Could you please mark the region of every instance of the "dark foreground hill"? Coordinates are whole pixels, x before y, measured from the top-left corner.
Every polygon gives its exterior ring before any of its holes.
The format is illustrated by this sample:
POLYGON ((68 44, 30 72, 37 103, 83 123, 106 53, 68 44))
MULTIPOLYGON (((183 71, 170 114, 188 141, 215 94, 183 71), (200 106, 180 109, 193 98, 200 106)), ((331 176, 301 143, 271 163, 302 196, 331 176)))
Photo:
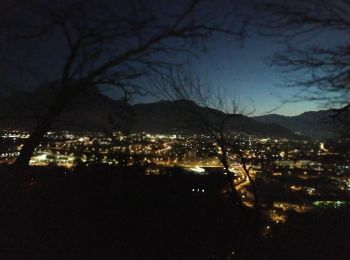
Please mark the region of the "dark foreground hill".
POLYGON ((350 240, 350 227, 349 210, 333 210, 317 212, 301 215, 290 215, 286 223, 273 224, 264 222, 257 229, 256 214, 249 210, 241 211, 229 200, 219 192, 224 180, 217 175, 213 176, 176 175, 168 176, 143 176, 141 168, 114 168, 108 167, 82 168, 69 173, 66 169, 48 168, 29 168, 22 177, 17 177, 9 167, 0 167, 0 259, 166 259, 348 259, 348 247, 350 240), (208 188, 208 192, 198 194, 192 192, 193 187, 199 186, 208 188))
POLYGON ((0 174, 0 230, 0 259, 232 259, 249 249, 244 247, 255 234, 250 213, 243 215, 232 202, 220 194, 220 186, 225 185, 224 179, 217 176, 174 175, 170 176, 143 176, 141 168, 120 168, 99 168, 83 169, 67 173, 62 169, 48 168, 33 168, 26 172, 26 177, 19 180, 14 177, 13 172, 5 174, 3 168, 0 174), (193 194, 192 189, 199 186, 206 187, 206 193, 193 194))

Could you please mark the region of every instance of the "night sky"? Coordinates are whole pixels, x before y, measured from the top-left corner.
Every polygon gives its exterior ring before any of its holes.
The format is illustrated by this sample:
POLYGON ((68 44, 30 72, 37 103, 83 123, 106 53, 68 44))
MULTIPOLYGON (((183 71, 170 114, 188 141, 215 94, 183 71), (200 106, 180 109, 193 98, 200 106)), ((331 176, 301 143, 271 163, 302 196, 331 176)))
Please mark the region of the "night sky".
MULTIPOLYGON (((290 99, 298 90, 294 88, 285 88, 285 77, 278 69, 269 64, 269 58, 276 50, 282 47, 273 39, 260 36, 252 36, 246 39, 243 44, 238 42, 233 41, 222 36, 218 36, 211 41, 210 48, 210 53, 201 55, 199 58, 192 58, 190 62, 195 68, 197 74, 202 75, 209 80, 211 86, 218 87, 221 93, 229 98, 237 97, 240 103, 246 111, 251 111, 255 105, 255 115, 260 115, 271 112, 286 115, 296 115, 307 111, 322 109, 322 104, 308 101, 293 103, 285 103, 285 101, 290 99), (283 102, 283 106, 276 110, 283 102)), ((145 97, 141 98, 135 98, 134 102, 145 102, 156 101, 151 97, 145 97)))
MULTIPOLYGON (((281 106, 284 101, 289 100, 298 90, 294 88, 286 88, 285 76, 277 68, 270 65, 268 57, 282 48, 277 39, 261 36, 248 28, 248 36, 243 43, 222 35, 214 35, 210 40, 208 44, 209 53, 204 54, 200 54, 198 58, 190 57, 186 58, 194 69, 195 74, 208 79, 212 87, 219 87, 222 94, 228 97, 238 97, 242 107, 249 111, 253 108, 252 101, 256 110, 254 115, 261 115, 271 112, 284 115, 296 115, 306 111, 323 109, 322 104, 314 102, 307 102, 287 103, 281 106)), ((34 56, 34 64, 41 68, 41 76, 50 80, 54 78, 62 64, 53 55, 59 55, 63 50, 62 44, 58 41, 52 40, 51 48, 44 47, 40 48, 30 60, 26 59, 24 54, 16 50, 12 55, 18 60, 24 60, 23 63, 33 63, 34 56)), ((319 43, 332 45, 343 38, 339 35, 335 37, 329 32, 323 34, 312 41, 319 43)), ((11 71, 7 71, 7 77, 12 78, 25 83, 26 87, 33 89, 36 85, 25 77, 11 71)), ((158 99, 148 96, 146 97, 134 97, 133 103, 146 102, 152 102, 158 99)), ((109 92, 106 94, 114 98, 118 98, 118 92, 109 92)), ((7 49, 9 42, 0 44, 2 50, 7 49)), ((18 17, 19 21, 24 18, 18 17)))
MULTIPOLYGON (((284 74, 278 67, 271 65, 270 58, 276 52, 283 49, 283 45, 279 39, 271 38, 248 32, 249 34, 243 42, 234 41, 226 36, 218 35, 212 38, 209 44, 209 52, 205 54, 201 54, 198 58, 191 58, 190 63, 195 69, 195 73, 208 79, 212 87, 218 87, 223 96, 230 98, 238 98, 240 104, 244 110, 249 112, 255 109, 254 115, 263 115, 269 113, 273 113, 290 116, 297 115, 307 111, 312 111, 326 109, 325 104, 321 102, 313 101, 306 101, 292 102, 299 90, 297 87, 286 87, 290 79, 296 76, 301 77, 303 75, 284 74)), ((323 44, 329 46, 333 46, 344 40, 344 37, 335 32, 325 32, 306 44, 323 44)), ((140 102, 144 103, 157 101, 151 97, 139 97, 134 99, 136 103, 140 102)), ((117 96, 110 93, 108 93, 112 96, 117 96)))

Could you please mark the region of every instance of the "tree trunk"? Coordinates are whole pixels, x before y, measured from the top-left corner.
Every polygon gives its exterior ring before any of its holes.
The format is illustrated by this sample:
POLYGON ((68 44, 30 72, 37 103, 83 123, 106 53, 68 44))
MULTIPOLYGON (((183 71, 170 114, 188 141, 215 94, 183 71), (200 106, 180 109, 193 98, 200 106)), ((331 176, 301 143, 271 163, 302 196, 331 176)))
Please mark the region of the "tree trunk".
POLYGON ((35 129, 30 135, 28 139, 24 143, 19 155, 16 159, 13 165, 17 168, 24 168, 28 166, 31 158, 36 148, 40 143, 43 140, 44 136, 48 131, 59 114, 61 110, 60 111, 59 106, 52 106, 41 121, 39 123, 35 129))
POLYGON ((227 175, 226 174, 227 181, 231 190, 231 195, 233 195, 233 201, 235 201, 237 202, 239 207, 243 210, 244 210, 244 206, 242 200, 239 195, 233 182, 234 175, 229 169, 228 163, 227 163, 226 160, 223 161, 224 169, 226 171, 227 175))
MULTIPOLYGON (((244 207, 243 202, 239 195, 233 182, 234 177, 234 173, 230 171, 229 167, 228 156, 226 148, 224 144, 226 142, 222 141, 220 144, 221 150, 222 150, 222 154, 219 158, 227 175, 227 179, 229 186, 231 189, 231 196, 232 194, 234 195, 234 199, 232 200, 236 200, 239 206, 243 211, 244 209, 244 207)), ((224 140, 223 132, 221 132, 220 135, 221 140, 224 140)))
POLYGON ((234 184, 233 183, 233 178, 232 174, 226 174, 230 177, 227 177, 227 180, 232 191, 233 197, 234 195, 234 199, 238 204, 238 206, 242 209, 244 209, 244 206, 242 200, 239 195, 234 184))
POLYGON ((254 181, 250 175, 249 170, 245 167, 247 166, 243 165, 243 170, 244 168, 245 173, 248 178, 251 185, 252 190, 254 198, 254 206, 257 211, 261 210, 260 209, 259 199, 258 196, 256 186, 254 181))

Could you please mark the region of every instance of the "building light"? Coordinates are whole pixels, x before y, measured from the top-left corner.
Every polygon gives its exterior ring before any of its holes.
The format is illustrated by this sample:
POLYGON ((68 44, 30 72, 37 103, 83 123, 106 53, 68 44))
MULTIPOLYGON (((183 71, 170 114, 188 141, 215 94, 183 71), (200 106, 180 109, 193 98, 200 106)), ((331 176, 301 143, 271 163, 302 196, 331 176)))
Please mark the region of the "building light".
POLYGON ((205 169, 202 168, 198 166, 196 166, 189 169, 192 171, 198 173, 205 173, 205 169))

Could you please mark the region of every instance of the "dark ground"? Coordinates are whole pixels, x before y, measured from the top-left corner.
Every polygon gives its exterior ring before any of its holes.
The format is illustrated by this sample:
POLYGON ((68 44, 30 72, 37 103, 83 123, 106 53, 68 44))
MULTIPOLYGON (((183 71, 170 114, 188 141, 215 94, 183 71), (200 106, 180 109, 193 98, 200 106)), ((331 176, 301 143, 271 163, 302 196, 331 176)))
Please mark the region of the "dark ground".
POLYGON ((0 175, 0 259, 7 259, 349 259, 350 253, 348 249, 350 225, 349 211, 333 211, 308 215, 291 216, 287 224, 272 226, 273 233, 264 238, 256 225, 256 218, 254 212, 249 210, 241 211, 227 195, 221 193, 225 188, 224 178, 212 176, 198 176, 181 174, 169 176, 142 176, 138 168, 118 169, 81 169, 74 173, 54 168, 32 168, 20 177, 10 169, 2 167, 0 175), (204 193, 192 192, 193 188, 205 189, 204 193))

